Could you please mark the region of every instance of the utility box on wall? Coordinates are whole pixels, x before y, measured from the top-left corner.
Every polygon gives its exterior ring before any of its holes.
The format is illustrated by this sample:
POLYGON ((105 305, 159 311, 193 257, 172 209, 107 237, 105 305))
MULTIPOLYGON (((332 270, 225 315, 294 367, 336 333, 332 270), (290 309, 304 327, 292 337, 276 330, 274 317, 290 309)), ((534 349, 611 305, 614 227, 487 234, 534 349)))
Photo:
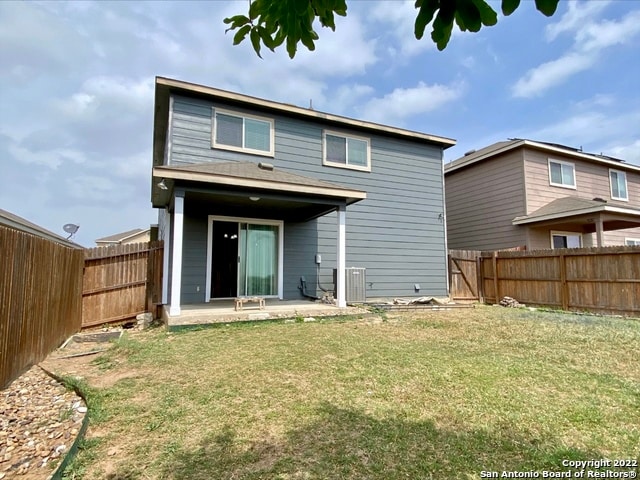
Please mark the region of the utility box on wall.
MULTIPOLYGON (((349 267, 345 269, 345 295, 347 303, 364 303, 366 300, 366 269, 361 267, 349 267)), ((334 296, 337 296, 337 269, 333 269, 334 287, 334 296)))

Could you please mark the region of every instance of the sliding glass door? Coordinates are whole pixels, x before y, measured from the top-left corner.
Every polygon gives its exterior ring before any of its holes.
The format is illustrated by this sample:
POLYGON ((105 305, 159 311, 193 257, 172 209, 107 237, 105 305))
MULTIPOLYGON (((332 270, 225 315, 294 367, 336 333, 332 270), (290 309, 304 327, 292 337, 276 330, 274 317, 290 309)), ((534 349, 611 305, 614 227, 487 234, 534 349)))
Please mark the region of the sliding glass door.
POLYGON ((239 251, 238 296, 266 296, 277 295, 278 249, 278 227, 274 225, 264 225, 245 223, 239 223, 239 251))
POLYGON ((281 260, 282 243, 281 234, 282 222, 256 221, 241 219, 234 220, 223 218, 212 218, 210 224, 209 252, 211 261, 209 264, 210 298, 227 298, 239 296, 278 296, 282 269, 281 260))

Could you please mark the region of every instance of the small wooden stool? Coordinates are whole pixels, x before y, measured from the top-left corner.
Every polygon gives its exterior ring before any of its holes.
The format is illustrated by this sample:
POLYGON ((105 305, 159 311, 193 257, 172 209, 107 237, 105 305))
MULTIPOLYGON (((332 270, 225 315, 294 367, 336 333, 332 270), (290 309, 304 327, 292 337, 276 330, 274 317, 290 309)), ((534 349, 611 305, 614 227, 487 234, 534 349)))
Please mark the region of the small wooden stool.
POLYGON ((263 297, 240 297, 235 299, 235 311, 243 311, 243 304, 249 302, 259 303, 259 309, 262 310, 265 308, 265 301, 263 297))

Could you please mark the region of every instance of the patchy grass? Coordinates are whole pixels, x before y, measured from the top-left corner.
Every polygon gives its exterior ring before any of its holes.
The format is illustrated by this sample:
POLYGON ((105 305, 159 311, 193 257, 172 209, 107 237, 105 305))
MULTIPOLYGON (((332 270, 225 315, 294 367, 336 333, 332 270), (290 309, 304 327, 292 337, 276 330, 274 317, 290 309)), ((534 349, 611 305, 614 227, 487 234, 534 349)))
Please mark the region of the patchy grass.
POLYGON ((106 389, 91 388, 88 402, 96 402, 88 439, 67 473, 67 478, 154 479, 481 479, 481 472, 564 470, 562 460, 638 458, 640 441, 640 322, 626 319, 482 307, 471 309, 405 315, 387 314, 386 321, 330 321, 326 322, 247 324, 173 334, 158 330, 124 337, 97 362, 104 372, 131 372, 106 389))

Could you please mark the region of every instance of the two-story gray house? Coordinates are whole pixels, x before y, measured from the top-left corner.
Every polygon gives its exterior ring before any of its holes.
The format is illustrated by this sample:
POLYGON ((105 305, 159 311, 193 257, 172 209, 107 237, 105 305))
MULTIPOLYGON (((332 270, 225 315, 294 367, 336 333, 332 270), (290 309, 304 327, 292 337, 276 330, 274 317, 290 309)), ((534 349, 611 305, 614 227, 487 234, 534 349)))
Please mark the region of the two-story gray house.
POLYGON ((287 300, 321 295, 321 288, 335 291, 338 306, 345 306, 345 272, 348 267, 364 268, 367 298, 447 296, 446 245, 444 214, 443 151, 456 143, 451 139, 353 119, 166 78, 156 78, 152 186, 152 206, 159 209, 159 235, 165 242, 165 283, 162 296, 171 317, 180 315, 182 305, 248 296, 287 300))
POLYGON ((562 145, 522 139, 511 139, 473 151, 445 165, 445 176, 448 243, 451 249, 494 250, 521 247, 531 250, 539 249, 585 247, 640 244, 640 167, 607 156, 592 154, 562 145))

